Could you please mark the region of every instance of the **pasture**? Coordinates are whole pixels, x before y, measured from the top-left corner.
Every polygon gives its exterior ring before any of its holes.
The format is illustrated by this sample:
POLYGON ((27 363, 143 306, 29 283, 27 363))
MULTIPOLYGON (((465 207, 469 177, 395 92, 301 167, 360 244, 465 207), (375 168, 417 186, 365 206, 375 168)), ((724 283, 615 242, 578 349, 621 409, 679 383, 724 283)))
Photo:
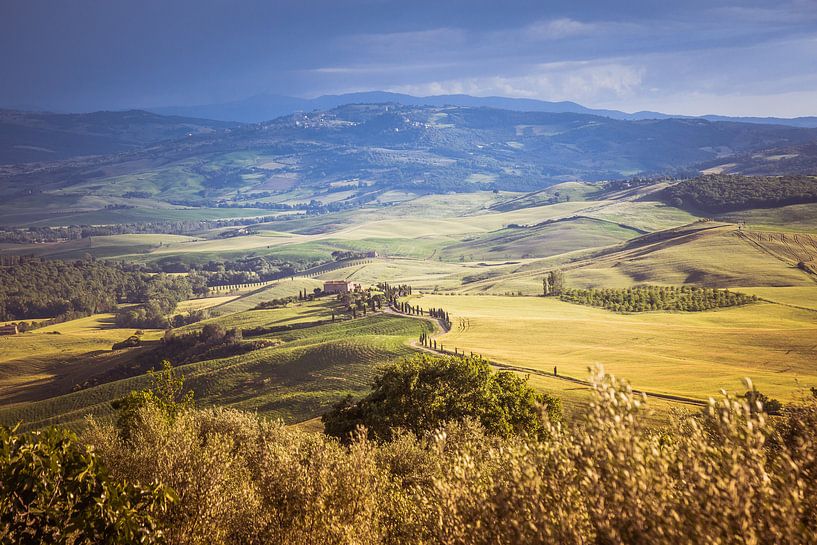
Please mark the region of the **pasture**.
POLYGON ((629 379, 635 387, 650 391, 702 399, 715 395, 723 388, 733 392, 742 392, 742 377, 751 377, 758 388, 768 395, 787 401, 795 399, 803 386, 817 385, 817 312, 762 302, 731 309, 693 313, 654 312, 634 314, 619 314, 600 309, 565 303, 554 298, 489 296, 437 295, 412 295, 412 302, 425 308, 440 307, 449 311, 453 325, 451 331, 436 338, 449 350, 472 351, 502 363, 549 372, 556 366, 559 374, 585 379, 591 366, 601 364, 611 373, 629 379))

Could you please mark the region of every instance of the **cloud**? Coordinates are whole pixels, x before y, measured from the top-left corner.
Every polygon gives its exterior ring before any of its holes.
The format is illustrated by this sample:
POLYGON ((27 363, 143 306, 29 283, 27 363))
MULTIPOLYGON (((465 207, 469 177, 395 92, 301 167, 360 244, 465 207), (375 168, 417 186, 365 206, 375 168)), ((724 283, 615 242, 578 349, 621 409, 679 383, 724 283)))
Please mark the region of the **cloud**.
POLYGON ((399 64, 370 64, 320 67, 303 70, 302 72, 307 74, 322 75, 381 75, 393 73, 422 72, 451 68, 457 66, 455 63, 413 63, 411 64, 401 63, 399 64))
POLYGON ((544 100, 574 100, 592 103, 605 100, 621 99, 631 96, 641 88, 646 71, 644 67, 612 62, 611 63, 584 61, 540 64, 532 67, 527 73, 516 75, 498 75, 448 79, 391 87, 391 91, 422 95, 463 93, 479 96, 497 95, 522 98, 532 98, 544 100))
POLYGON ((776 24, 799 24, 817 20, 817 6, 813 0, 795 0, 797 1, 776 3, 774 7, 723 6, 712 8, 709 12, 728 21, 733 22, 755 23, 763 25, 776 24))
POLYGON ((560 18, 556 19, 538 21, 523 28, 519 36, 529 39, 536 40, 546 39, 547 40, 556 40, 571 37, 587 35, 598 30, 598 25, 583 22, 568 18, 560 18))
POLYGON ((442 27, 415 31, 366 34, 355 34, 342 37, 337 46, 358 53, 362 51, 372 56, 387 56, 397 54, 403 56, 420 52, 428 52, 448 48, 460 48, 466 45, 468 38, 466 30, 457 28, 442 27))

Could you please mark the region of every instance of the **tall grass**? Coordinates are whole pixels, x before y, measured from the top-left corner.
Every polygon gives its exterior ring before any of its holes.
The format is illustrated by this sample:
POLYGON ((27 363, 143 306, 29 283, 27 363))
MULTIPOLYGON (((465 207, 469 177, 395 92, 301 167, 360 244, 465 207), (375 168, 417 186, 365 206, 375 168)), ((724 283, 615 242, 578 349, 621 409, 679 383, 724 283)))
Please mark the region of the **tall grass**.
POLYGON ((776 423, 741 397, 712 400, 702 414, 679 416, 671 432, 657 432, 645 426, 646 399, 612 376, 597 372, 593 377, 594 400, 585 415, 570 427, 549 424, 548 440, 491 437, 472 421, 452 423, 423 438, 403 434, 387 444, 368 441, 363 434, 347 448, 321 435, 297 431, 247 413, 222 408, 186 412, 172 422, 148 408, 141 415, 141 423, 126 444, 111 426, 92 423, 86 437, 116 476, 138 482, 161 481, 173 487, 181 498, 166 518, 171 543, 392 544, 495 544, 499 543, 620 544, 812 544, 817 533, 817 404, 813 402, 789 409, 776 423))

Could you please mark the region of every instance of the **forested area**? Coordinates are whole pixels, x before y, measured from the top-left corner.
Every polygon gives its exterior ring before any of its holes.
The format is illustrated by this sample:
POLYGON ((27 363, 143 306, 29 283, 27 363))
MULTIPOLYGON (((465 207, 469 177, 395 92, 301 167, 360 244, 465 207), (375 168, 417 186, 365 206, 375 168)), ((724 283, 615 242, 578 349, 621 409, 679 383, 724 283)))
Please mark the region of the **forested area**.
POLYGON ((0 242, 15 243, 27 243, 58 242, 68 240, 84 239, 90 237, 129 234, 165 234, 188 235, 200 233, 213 229, 236 226, 248 226, 275 220, 277 216, 263 216, 263 217, 208 220, 157 221, 133 223, 123 223, 104 225, 75 225, 59 227, 40 227, 34 226, 22 228, 0 227, 0 242))
POLYGON ((120 303, 135 303, 140 305, 124 311, 134 320, 122 320, 136 327, 153 327, 175 309, 177 303, 192 296, 193 288, 188 278, 151 274, 133 265, 87 260, 71 261, 34 259, 20 260, 14 265, 0 267, 0 320, 50 319, 59 321, 96 313, 116 311, 120 303))
POLYGON ((134 299, 140 305, 118 309, 116 317, 116 324, 121 327, 148 328, 166 328, 172 325, 171 315, 175 310, 179 302, 190 298, 193 294, 190 282, 187 277, 177 276, 155 275, 148 278, 142 290, 136 293, 134 299))
POLYGON ((561 300, 573 303, 598 307, 617 312, 639 312, 665 310, 694 312, 746 304, 757 300, 756 296, 751 296, 725 289, 708 288, 684 285, 680 287, 670 286, 641 286, 619 289, 582 289, 566 288, 561 291, 561 300))
POLYGON ((681 208, 687 208, 716 213, 756 208, 765 208, 804 203, 817 202, 817 178, 803 175, 775 176, 757 176, 723 175, 718 174, 702 176, 680 182, 661 191, 661 199, 668 204, 681 208))

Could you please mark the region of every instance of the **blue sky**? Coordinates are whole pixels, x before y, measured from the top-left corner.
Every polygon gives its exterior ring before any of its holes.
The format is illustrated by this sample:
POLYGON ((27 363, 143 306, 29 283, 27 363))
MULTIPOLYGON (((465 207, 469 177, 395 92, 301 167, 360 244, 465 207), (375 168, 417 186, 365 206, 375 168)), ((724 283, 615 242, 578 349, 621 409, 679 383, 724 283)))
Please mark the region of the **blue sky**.
POLYGON ((817 0, 758 2, 687 1, 674 3, 637 1, 413 1, 359 0, 349 1, 167 0, 2 0, 0 23, 0 105, 36 105, 67 111, 201 104, 234 100, 262 93, 308 96, 366 90, 389 90, 421 95, 460 93, 574 101, 593 107, 689 114, 764 115, 786 116, 817 115, 817 0))

